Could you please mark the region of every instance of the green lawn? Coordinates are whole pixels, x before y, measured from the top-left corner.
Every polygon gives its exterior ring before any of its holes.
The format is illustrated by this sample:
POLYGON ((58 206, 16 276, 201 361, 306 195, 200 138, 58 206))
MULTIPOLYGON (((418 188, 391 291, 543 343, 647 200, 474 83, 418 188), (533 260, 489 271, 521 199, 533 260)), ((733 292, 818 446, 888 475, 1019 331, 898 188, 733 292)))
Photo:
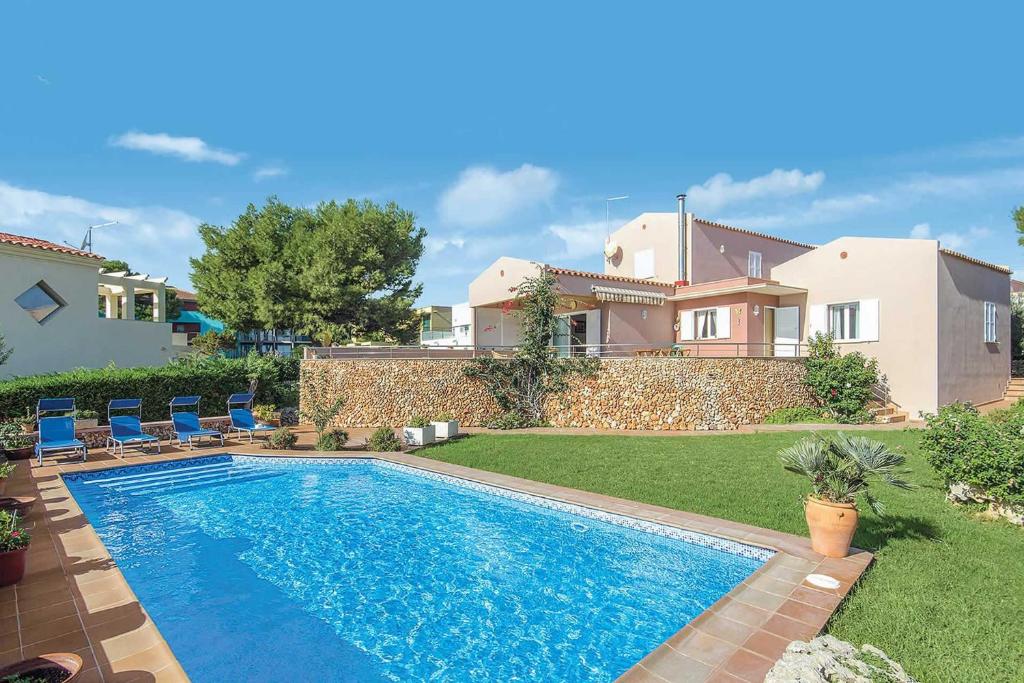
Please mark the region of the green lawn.
MULTIPOLYGON (((828 630, 836 636, 857 644, 869 642, 882 648, 922 681, 1024 681, 1024 530, 1004 522, 986 521, 945 501, 941 487, 918 449, 916 432, 877 431, 870 435, 905 450, 917 490, 877 489, 879 496, 889 507, 884 521, 865 512, 854 543, 877 553, 875 563, 833 619, 828 630)), ((478 435, 427 449, 420 454, 439 460, 806 535, 800 498, 807 488, 802 479, 781 469, 776 452, 804 435, 796 433, 670 437, 507 435, 478 435)))

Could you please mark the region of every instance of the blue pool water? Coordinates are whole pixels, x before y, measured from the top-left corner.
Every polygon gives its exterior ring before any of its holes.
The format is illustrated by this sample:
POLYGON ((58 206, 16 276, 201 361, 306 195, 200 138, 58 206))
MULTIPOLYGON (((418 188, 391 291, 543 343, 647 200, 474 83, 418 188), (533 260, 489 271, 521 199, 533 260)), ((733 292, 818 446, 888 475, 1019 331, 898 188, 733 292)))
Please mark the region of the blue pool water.
POLYGON ((94 473, 64 475, 69 488, 190 677, 198 683, 248 680, 393 681, 611 681, 758 568, 768 556, 764 551, 701 536, 696 543, 664 534, 680 534, 654 526, 655 534, 621 518, 581 516, 558 505, 376 461, 257 458, 248 456, 215 456, 184 462, 134 466, 94 473))

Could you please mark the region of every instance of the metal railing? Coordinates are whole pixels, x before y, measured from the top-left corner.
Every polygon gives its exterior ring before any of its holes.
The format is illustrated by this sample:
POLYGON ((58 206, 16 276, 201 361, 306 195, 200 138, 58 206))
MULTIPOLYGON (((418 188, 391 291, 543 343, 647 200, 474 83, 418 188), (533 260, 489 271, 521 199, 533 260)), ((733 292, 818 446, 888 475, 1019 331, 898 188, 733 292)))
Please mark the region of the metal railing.
MULTIPOLYGON (((647 344, 576 344, 551 346, 552 352, 562 357, 631 358, 640 357, 663 358, 790 358, 806 356, 807 344, 787 344, 709 341, 689 341, 671 345, 655 346, 647 344)), ((370 346, 342 347, 304 347, 304 359, 452 359, 484 357, 511 357, 519 350, 519 346, 479 346, 454 344, 450 345, 370 346)))
POLYGON ((455 332, 452 330, 441 330, 439 331, 421 331, 420 336, 421 341, 439 340, 446 339, 455 339, 455 332))

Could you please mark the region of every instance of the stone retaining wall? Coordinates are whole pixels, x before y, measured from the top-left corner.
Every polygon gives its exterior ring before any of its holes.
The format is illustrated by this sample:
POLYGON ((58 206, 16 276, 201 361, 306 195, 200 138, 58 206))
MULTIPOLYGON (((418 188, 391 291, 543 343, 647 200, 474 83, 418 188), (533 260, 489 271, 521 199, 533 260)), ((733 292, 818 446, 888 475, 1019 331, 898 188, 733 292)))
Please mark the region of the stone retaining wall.
MULTIPOLYGON (((777 408, 813 405, 811 394, 802 381, 806 369, 799 359, 753 358, 637 358, 633 359, 603 359, 596 377, 574 378, 566 394, 548 399, 547 416, 552 426, 569 427, 666 430, 732 430, 741 425, 758 423, 777 408)), ((464 377, 463 370, 471 361, 452 359, 373 359, 355 360, 327 359, 302 361, 300 380, 300 405, 345 396, 346 404, 336 423, 342 427, 403 426, 414 414, 431 418, 448 412, 464 426, 483 426, 499 412, 495 402, 479 381, 464 377)))

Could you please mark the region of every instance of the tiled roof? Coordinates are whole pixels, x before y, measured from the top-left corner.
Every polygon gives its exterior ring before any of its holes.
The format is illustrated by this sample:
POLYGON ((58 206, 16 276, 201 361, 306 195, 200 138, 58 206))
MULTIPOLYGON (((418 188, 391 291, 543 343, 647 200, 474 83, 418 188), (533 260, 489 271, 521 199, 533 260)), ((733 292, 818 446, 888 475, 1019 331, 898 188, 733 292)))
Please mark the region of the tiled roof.
POLYGON ((102 256, 67 246, 58 244, 41 239, 0 232, 0 243, 40 249, 75 256, 88 257, 103 260, 102 256))
POLYGON ((663 287, 675 287, 674 283, 670 283, 646 279, 613 275, 608 275, 600 273, 570 269, 563 268, 547 265, 545 267, 547 271, 557 275, 559 274, 573 276, 613 281, 637 283, 663 287))
POLYGON ((803 248, 811 249, 815 249, 817 246, 787 239, 768 234, 731 226, 702 218, 694 216, 694 220, 699 221, 707 225, 748 235, 771 240, 803 248))
POLYGON ((1020 293, 1024 292, 1024 282, 1016 280, 1011 279, 1011 291, 1015 293, 1020 293))
POLYGON ((1009 274, 1013 272, 1009 267, 993 264, 967 255, 959 252, 944 248, 940 248, 940 251, 945 254, 958 258, 973 264, 989 268, 1005 274, 1009 274))

